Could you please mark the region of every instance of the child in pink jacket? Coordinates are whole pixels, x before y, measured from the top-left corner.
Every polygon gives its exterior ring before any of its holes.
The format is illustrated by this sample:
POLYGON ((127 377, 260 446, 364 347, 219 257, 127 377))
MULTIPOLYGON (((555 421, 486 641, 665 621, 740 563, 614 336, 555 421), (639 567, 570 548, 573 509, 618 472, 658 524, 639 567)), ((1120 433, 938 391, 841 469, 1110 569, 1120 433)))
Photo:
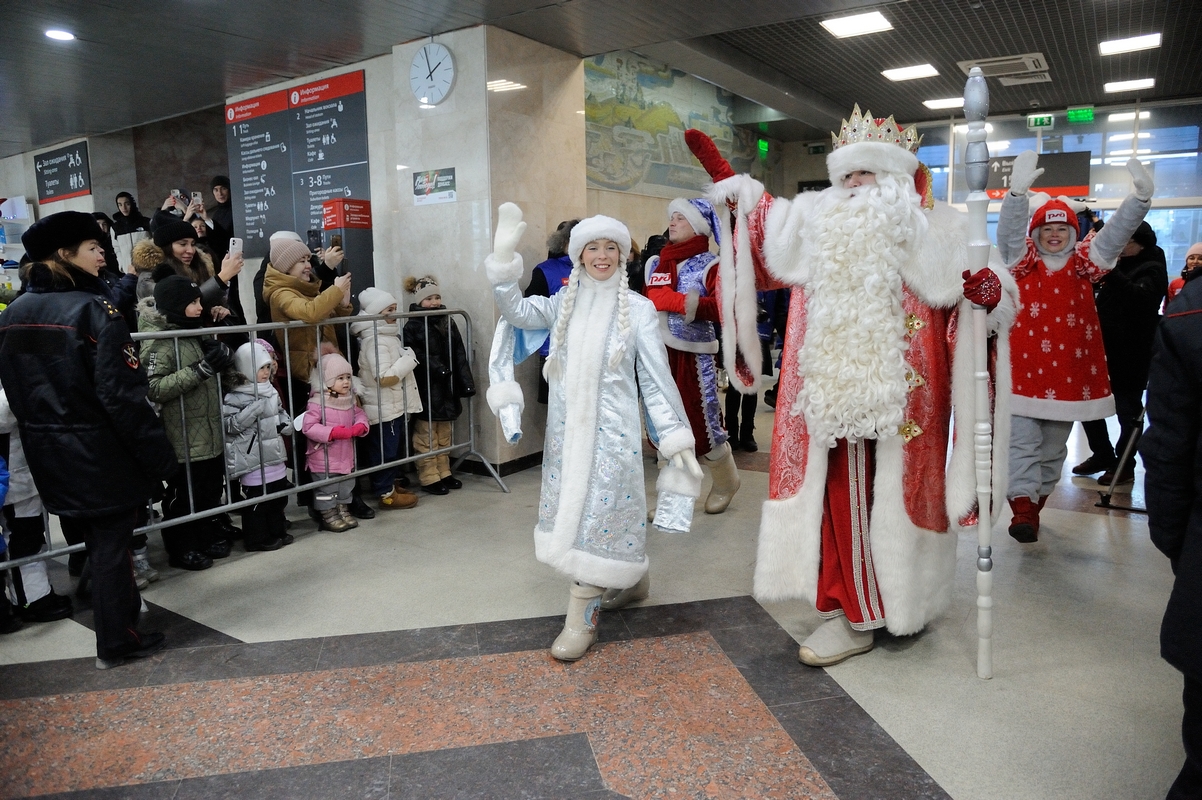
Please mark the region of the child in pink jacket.
MULTIPOLYGON (((303 418, 302 431, 309 441, 306 451, 306 461, 314 481, 351 473, 355 470, 353 438, 366 436, 369 430, 368 419, 352 392, 352 367, 339 353, 322 356, 320 365, 326 389, 323 394, 313 394, 303 418)), ((320 529, 339 532, 359 526, 349 510, 354 486, 353 477, 315 489, 313 506, 321 515, 320 529)))

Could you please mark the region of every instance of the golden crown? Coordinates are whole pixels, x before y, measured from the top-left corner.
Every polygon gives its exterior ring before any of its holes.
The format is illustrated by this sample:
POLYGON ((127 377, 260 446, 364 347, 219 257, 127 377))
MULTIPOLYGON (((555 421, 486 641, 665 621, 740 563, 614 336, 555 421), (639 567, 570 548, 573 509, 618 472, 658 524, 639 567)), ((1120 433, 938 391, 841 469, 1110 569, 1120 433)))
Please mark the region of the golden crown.
POLYGON ((891 116, 886 119, 874 118, 869 110, 862 115, 857 103, 855 104, 850 120, 843 120, 842 127, 838 134, 832 133, 833 150, 845 145, 863 142, 879 142, 897 145, 905 148, 912 153, 916 153, 922 138, 914 124, 903 130, 891 116))

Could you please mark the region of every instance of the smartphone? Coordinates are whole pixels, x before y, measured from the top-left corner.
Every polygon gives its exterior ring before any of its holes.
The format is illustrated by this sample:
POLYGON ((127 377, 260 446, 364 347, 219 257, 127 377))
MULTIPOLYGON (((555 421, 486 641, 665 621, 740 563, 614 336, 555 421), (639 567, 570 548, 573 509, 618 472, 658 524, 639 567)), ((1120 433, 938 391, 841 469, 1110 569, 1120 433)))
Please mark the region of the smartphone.
POLYGON ((331 248, 336 247, 342 248, 342 236, 338 234, 331 235, 330 246, 331 248))
POLYGON ((232 237, 229 241, 229 248, 228 252, 230 256, 240 255, 243 251, 243 239, 238 237, 232 237))
POLYGON ((198 204, 203 202, 203 194, 197 191, 193 191, 191 195, 192 202, 198 204))
POLYGON ((170 196, 177 199, 182 195, 179 189, 171 189, 170 196))
POLYGON ((311 229, 307 231, 307 241, 309 249, 314 252, 322 248, 322 238, 321 231, 311 229))

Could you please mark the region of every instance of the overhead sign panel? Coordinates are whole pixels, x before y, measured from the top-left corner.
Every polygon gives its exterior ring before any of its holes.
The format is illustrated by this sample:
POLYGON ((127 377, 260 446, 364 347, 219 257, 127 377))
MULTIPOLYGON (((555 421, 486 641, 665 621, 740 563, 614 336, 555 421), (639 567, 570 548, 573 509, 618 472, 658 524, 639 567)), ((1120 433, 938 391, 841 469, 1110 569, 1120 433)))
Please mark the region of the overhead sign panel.
MULTIPOLYGON (((1087 151, 1076 152, 1041 154, 1037 165, 1044 170, 1031 189, 1044 192, 1052 196, 1084 197, 1089 194, 1091 154, 1087 151)), ((989 158, 989 177, 986 192, 991 199, 1001 199, 1009 189, 1014 156, 989 158)))
POLYGON ((83 141, 35 155, 35 173, 39 204, 43 204, 91 194, 90 175, 87 142, 83 141))

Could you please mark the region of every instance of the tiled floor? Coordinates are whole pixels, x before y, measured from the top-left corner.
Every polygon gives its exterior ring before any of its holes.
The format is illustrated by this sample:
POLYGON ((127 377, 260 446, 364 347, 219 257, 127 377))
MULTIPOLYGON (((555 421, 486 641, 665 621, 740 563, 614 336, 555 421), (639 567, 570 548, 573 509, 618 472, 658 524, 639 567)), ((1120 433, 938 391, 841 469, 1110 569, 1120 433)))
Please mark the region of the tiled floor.
MULTIPOLYGON (((690 535, 651 534, 652 596, 645 604, 603 616, 602 644, 576 665, 558 664, 546 651, 562 623, 567 581, 533 560, 531 537, 538 483, 537 469, 507 477, 511 495, 486 479, 465 475, 465 488, 445 498, 425 497, 413 511, 390 512, 347 534, 317 533, 297 514, 297 544, 276 553, 237 554, 202 574, 169 570, 153 536, 152 559, 165 575, 144 594, 151 608, 145 627, 167 631, 170 648, 150 660, 97 672, 89 612, 0 638, 0 797, 207 798, 655 797, 1028 798, 1162 798, 1179 765, 1180 677, 1158 658, 1156 635, 1171 579, 1167 563, 1151 546, 1142 516, 1095 508, 1096 492, 1083 478, 1063 482, 1050 502, 1039 544, 1019 546, 999 526, 995 538, 995 678, 976 679, 975 542, 963 539, 953 608, 918 637, 880 637, 876 651, 823 672, 796 663, 796 646, 820 621, 802 602, 761 606, 749 597, 760 501, 766 494, 766 452, 738 455, 745 484, 727 514, 697 517, 690 535)), ((760 413, 756 438, 768 442, 772 416, 760 413)), ((64 568, 54 565, 55 585, 70 587, 64 568)))

